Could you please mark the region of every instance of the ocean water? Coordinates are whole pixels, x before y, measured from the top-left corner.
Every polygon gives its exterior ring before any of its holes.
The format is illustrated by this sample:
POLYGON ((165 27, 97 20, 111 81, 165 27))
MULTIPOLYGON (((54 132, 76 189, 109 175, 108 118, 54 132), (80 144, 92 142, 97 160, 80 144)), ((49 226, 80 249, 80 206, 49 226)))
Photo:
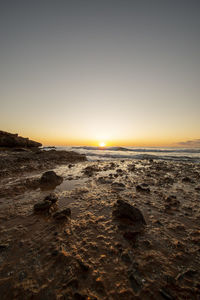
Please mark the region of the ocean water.
POLYGON ((200 148, 165 148, 153 147, 149 148, 131 147, 106 147, 102 149, 98 147, 80 146, 82 147, 74 146, 72 147, 54 147, 58 150, 72 150, 78 152, 82 154, 86 154, 88 160, 96 161, 99 160, 105 160, 128 159, 137 159, 141 160, 145 159, 168 160, 191 162, 196 162, 200 163, 200 148))

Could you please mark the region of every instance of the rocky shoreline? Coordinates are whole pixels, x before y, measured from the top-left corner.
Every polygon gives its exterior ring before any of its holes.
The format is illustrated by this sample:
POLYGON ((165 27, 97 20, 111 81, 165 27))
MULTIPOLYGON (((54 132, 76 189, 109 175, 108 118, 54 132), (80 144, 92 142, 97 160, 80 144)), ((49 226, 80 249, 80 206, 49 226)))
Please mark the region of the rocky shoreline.
POLYGON ((103 162, 88 162, 85 156, 72 152, 50 150, 44 151, 39 149, 33 151, 27 150, 19 152, 8 150, 0 152, 1 176, 0 209, 0 289, 1 299, 50 299, 105 300, 160 299, 199 299, 200 295, 200 229, 200 164, 180 163, 148 160, 103 162))

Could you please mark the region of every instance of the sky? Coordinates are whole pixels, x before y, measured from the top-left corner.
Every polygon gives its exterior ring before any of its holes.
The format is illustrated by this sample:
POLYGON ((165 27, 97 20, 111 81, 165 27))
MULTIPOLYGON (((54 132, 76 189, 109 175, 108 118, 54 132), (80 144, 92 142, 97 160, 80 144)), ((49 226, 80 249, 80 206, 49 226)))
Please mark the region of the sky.
POLYGON ((147 146, 199 145, 200 133, 200 0, 194 0, 45 0, 1 0, 0 5, 0 129, 26 136, 41 142, 45 145, 97 145, 103 142, 108 145, 147 146))

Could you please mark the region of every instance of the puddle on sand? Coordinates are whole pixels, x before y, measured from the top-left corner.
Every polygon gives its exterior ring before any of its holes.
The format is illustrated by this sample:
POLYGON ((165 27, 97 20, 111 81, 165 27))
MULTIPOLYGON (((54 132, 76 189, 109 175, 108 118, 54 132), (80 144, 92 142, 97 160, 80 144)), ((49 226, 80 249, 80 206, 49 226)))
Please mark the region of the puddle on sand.
POLYGON ((74 189, 82 186, 86 183, 87 179, 88 178, 83 178, 79 179, 65 180, 60 184, 60 185, 56 187, 55 192, 57 192, 70 191, 74 189))

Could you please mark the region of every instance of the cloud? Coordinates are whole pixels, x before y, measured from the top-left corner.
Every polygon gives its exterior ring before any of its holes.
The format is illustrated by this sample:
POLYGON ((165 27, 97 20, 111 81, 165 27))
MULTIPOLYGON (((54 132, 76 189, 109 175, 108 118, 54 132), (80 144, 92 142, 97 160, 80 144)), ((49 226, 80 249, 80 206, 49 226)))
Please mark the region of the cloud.
POLYGON ((200 139, 194 139, 196 140, 191 140, 177 143, 178 146, 187 147, 200 147, 200 139))

